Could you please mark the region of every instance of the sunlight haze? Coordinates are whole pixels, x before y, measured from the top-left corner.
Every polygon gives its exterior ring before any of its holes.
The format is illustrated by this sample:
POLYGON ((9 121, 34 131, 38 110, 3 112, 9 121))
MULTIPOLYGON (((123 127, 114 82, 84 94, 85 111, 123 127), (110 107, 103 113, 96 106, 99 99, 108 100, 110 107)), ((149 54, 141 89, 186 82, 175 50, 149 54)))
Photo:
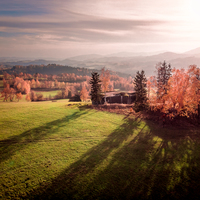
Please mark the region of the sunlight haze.
POLYGON ((84 54, 89 54, 93 53, 103 55, 120 52, 146 52, 169 51, 180 53, 196 48, 200 46, 200 14, 199 10, 200 6, 200 2, 196 0, 165 0, 161 1, 157 0, 152 1, 146 0, 126 0, 122 1, 116 0, 103 0, 99 1, 95 0, 87 0, 83 1, 77 0, 58 1, 48 0, 41 1, 37 0, 32 1, 18 0, 0 1, 0 42, 1 46, 0 51, 1 57, 17 57, 40 58, 64 59, 68 57, 84 54))

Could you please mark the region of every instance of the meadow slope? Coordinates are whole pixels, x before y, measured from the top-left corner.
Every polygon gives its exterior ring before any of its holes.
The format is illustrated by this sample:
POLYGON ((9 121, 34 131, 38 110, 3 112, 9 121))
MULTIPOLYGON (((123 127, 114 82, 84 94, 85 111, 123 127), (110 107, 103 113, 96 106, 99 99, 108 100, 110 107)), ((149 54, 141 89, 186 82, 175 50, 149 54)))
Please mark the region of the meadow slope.
POLYGON ((90 109, 83 105, 68 105, 68 102, 63 100, 55 102, 24 102, 0 103, 0 198, 5 199, 118 199, 158 199, 163 198, 167 199, 194 198, 198 197, 200 193, 199 183, 200 177, 200 137, 199 139, 200 130, 196 128, 179 130, 163 128, 149 121, 144 121, 139 118, 94 110, 90 109))

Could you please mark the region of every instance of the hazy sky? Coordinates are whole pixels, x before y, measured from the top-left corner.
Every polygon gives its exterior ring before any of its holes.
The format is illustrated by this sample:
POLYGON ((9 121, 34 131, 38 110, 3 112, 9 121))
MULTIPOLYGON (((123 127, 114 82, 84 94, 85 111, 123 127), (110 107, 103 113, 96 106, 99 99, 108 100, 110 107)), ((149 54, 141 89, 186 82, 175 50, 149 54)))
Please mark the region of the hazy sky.
POLYGON ((124 51, 131 52, 144 52, 164 50, 178 52, 183 52, 195 48, 200 47, 200 1, 196 0, 99 0, 0 0, 0 57, 6 56, 13 57, 22 57, 55 58, 62 59, 75 55, 95 53, 100 54, 107 54, 124 51))

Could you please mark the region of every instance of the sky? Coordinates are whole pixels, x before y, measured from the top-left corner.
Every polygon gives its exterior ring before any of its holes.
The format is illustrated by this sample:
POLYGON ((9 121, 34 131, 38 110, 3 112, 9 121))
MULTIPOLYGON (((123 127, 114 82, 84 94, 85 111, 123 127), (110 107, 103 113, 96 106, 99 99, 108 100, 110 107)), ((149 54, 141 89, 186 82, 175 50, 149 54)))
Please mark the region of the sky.
POLYGON ((200 1, 196 0, 100 0, 5 0, 0 0, 0 57, 19 57, 51 59, 64 59, 73 56, 84 54, 99 54, 103 55, 121 52, 149 52, 170 51, 180 53, 199 47, 200 47, 200 1))

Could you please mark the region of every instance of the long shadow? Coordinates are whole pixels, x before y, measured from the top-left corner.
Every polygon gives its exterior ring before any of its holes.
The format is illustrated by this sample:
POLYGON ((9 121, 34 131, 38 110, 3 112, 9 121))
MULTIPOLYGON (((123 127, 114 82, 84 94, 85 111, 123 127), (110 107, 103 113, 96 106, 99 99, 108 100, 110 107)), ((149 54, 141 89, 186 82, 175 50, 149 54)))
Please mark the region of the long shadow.
MULTIPOLYGON (((112 160, 109 164, 106 169, 99 173, 94 182, 89 186, 90 190, 95 189, 95 182, 99 183, 104 180, 99 194, 95 194, 93 198, 106 199, 198 199, 200 196, 200 189, 199 185, 200 175, 200 143, 199 141, 200 137, 193 132, 181 134, 175 136, 170 134, 163 134, 162 130, 156 130, 152 128, 150 132, 142 132, 127 145, 115 154, 112 160), (155 140, 155 136, 159 136, 159 139, 155 140)), ((86 191, 87 195, 90 191, 86 191)))
POLYGON ((124 123, 113 132, 102 143, 92 148, 87 152, 76 162, 66 169, 49 184, 47 183, 34 190, 29 194, 28 198, 37 199, 186 199, 197 199, 200 195, 200 186, 199 182, 200 178, 200 138, 197 131, 190 131, 184 134, 180 134, 175 136, 158 128, 147 122, 148 130, 143 127, 131 141, 127 139, 134 134, 134 130, 138 130, 139 121, 129 118, 125 118, 124 123), (108 160, 107 166, 102 164, 108 160), (108 158, 112 153, 112 158, 108 158), (104 166, 101 170, 100 166, 104 166))
MULTIPOLYGON (((64 199, 89 198, 85 191, 90 183, 92 179, 90 181, 90 175, 94 172, 96 167, 102 164, 108 158, 110 154, 119 148, 121 144, 127 140, 129 136, 133 135, 134 131, 140 124, 139 119, 124 118, 124 123, 108 136, 103 142, 96 146, 95 146, 83 155, 81 157, 78 161, 74 163, 68 168, 59 175, 58 177, 51 181, 53 183, 49 185, 44 185, 39 188, 32 193, 32 194, 28 196, 34 199, 43 199, 47 198, 52 199, 64 199)), ((92 196, 91 197, 93 200, 92 196)))
POLYGON ((66 116, 60 119, 49 122, 42 126, 37 127, 24 132, 19 135, 14 136, 10 137, 9 138, 4 140, 0 140, 0 163, 6 160, 12 156, 15 152, 20 150, 24 148, 31 143, 35 143, 43 139, 48 135, 48 136, 57 132, 62 126, 66 126, 66 122, 67 124, 71 119, 72 121, 88 113, 88 111, 86 110, 81 112, 78 111, 72 114, 73 115, 66 116))

